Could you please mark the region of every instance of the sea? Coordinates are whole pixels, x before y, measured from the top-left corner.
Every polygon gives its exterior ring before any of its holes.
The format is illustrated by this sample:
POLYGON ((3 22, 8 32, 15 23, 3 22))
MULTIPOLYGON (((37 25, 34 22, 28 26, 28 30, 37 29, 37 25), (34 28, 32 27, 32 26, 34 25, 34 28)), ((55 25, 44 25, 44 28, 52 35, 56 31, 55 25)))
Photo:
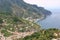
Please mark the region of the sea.
POLYGON ((55 28, 60 29, 60 9, 51 9, 50 11, 53 13, 49 16, 48 16, 43 20, 38 22, 38 23, 41 27, 42 29, 55 28))

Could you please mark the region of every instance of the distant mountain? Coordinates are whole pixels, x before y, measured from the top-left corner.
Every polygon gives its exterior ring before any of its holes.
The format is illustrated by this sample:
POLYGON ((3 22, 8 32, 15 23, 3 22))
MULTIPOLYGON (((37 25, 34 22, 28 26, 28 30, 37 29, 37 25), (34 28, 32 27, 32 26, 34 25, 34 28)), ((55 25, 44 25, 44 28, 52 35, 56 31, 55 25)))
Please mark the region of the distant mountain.
POLYGON ((13 14, 11 15, 16 15, 16 16, 25 18, 30 17, 34 19, 39 18, 43 17, 42 16, 42 15, 47 16, 47 15, 51 15, 51 12, 47 10, 42 7, 38 7, 38 6, 25 3, 23 0, 0 0, 0 12, 8 12, 13 14))

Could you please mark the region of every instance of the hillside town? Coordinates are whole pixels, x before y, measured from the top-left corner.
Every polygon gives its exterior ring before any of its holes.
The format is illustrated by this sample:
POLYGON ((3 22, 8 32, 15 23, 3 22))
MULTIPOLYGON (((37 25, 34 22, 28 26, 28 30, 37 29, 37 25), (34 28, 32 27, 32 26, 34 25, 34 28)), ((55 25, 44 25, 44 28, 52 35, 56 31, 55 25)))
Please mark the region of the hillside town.
POLYGON ((21 38, 25 38, 24 37, 32 35, 34 32, 34 31, 30 32, 19 32, 21 33, 15 32, 11 32, 15 35, 12 35, 8 37, 4 37, 3 34, 0 33, 0 40, 12 40, 21 38))

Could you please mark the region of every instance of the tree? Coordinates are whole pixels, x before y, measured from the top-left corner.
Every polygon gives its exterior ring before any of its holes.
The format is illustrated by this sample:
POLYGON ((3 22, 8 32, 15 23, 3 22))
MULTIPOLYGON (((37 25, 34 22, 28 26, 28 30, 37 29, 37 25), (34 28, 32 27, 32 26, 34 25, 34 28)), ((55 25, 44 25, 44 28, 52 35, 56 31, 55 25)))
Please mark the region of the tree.
POLYGON ((3 19, 0 18, 0 24, 2 24, 3 23, 3 19))

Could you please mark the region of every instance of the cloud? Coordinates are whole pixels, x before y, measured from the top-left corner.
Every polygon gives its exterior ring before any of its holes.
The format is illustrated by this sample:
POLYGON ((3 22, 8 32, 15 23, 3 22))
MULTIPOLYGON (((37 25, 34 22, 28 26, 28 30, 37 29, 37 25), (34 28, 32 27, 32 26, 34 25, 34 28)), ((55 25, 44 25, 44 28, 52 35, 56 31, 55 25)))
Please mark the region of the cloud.
POLYGON ((46 8, 60 8, 60 4, 59 6, 60 2, 60 0, 23 0, 26 2, 31 4, 35 4, 39 6, 45 7, 46 8))

